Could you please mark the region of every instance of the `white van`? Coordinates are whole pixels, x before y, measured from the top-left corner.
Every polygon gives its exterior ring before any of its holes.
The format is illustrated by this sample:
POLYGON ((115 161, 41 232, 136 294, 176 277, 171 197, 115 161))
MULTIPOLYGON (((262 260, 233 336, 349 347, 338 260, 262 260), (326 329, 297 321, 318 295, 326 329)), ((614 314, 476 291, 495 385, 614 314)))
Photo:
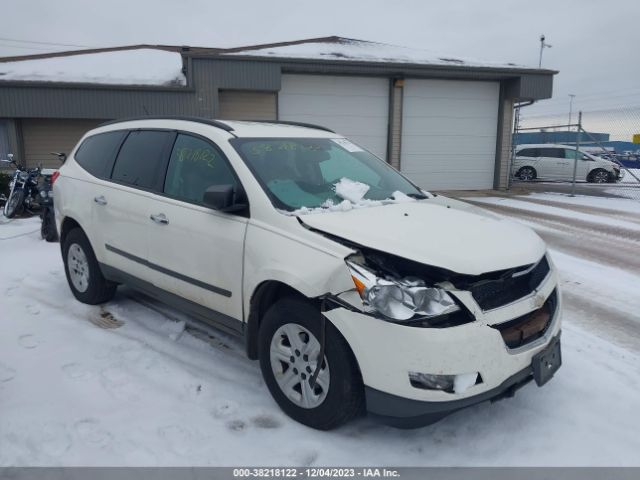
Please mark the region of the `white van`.
POLYGON ((576 180, 596 183, 617 182, 623 177, 619 164, 609 160, 602 159, 583 150, 576 151, 575 147, 557 144, 523 144, 516 147, 515 159, 512 170, 515 177, 523 181, 531 181, 536 179, 569 181, 573 179, 574 164, 577 156, 576 175, 576 180))

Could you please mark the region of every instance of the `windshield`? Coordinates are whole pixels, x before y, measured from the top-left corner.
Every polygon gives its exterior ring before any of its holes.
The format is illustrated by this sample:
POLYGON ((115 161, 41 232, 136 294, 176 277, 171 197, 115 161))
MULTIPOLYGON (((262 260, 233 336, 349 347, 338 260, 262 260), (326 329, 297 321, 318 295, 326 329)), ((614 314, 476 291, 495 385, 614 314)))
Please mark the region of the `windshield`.
POLYGON ((344 138, 237 138, 231 142, 257 178, 277 208, 289 211, 320 208, 345 207, 345 202, 356 205, 371 205, 386 201, 427 198, 419 189, 383 161, 344 138))

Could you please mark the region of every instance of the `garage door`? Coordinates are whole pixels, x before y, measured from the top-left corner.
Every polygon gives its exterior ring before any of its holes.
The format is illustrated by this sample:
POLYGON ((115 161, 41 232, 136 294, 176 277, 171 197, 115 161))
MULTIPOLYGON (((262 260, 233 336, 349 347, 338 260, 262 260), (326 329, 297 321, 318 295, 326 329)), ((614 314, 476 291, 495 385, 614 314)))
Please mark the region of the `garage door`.
POLYGON ((283 75, 281 90, 278 95, 279 119, 283 120, 304 122, 325 126, 351 139, 383 159, 386 158, 389 97, 389 79, 379 78, 309 75, 283 75))
POLYGON ((495 82, 486 82, 406 79, 404 89, 401 158, 401 170, 421 187, 434 190, 455 189, 484 189, 493 188, 499 99, 499 84, 495 82))
POLYGON ((22 124, 22 132, 26 162, 29 167, 39 166, 42 162, 43 167, 55 168, 61 164, 50 152, 63 152, 69 154, 83 135, 90 130, 106 120, 87 120, 83 119, 77 120, 49 119, 23 119, 22 124))
POLYGON ((237 120, 276 120, 277 116, 276 97, 276 93, 263 92, 241 91, 219 90, 219 112, 218 117, 222 119, 237 120))

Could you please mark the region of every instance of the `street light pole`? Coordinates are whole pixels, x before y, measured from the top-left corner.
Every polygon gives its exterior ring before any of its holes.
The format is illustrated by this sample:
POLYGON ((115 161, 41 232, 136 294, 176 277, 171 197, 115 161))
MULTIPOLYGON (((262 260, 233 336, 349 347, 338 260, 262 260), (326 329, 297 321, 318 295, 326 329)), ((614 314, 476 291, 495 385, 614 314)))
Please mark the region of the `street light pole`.
POLYGON ((572 118, 572 109, 573 101, 576 95, 574 94, 569 94, 570 99, 569 112, 569 118, 568 123, 570 129, 572 118))
POLYGON ((539 64, 539 68, 541 68, 542 62, 542 57, 544 48, 550 48, 553 46, 551 45, 546 43, 545 40, 545 36, 544 34, 540 36, 540 45, 539 64))

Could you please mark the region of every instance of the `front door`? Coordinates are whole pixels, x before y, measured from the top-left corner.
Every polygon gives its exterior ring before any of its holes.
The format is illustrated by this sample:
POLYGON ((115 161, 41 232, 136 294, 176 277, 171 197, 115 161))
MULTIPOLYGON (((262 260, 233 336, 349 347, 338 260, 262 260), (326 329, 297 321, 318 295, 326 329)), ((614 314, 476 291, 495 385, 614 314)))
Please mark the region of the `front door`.
POLYGON ((158 287, 221 314, 216 320, 233 324, 242 319, 242 281, 244 236, 247 225, 247 217, 215 211, 204 206, 202 200, 205 189, 215 185, 233 185, 237 190, 240 185, 226 158, 212 142, 201 137, 179 133, 174 144, 168 166, 162 196, 158 195, 150 213, 155 219, 148 228, 149 264, 156 271, 153 283, 158 287))

